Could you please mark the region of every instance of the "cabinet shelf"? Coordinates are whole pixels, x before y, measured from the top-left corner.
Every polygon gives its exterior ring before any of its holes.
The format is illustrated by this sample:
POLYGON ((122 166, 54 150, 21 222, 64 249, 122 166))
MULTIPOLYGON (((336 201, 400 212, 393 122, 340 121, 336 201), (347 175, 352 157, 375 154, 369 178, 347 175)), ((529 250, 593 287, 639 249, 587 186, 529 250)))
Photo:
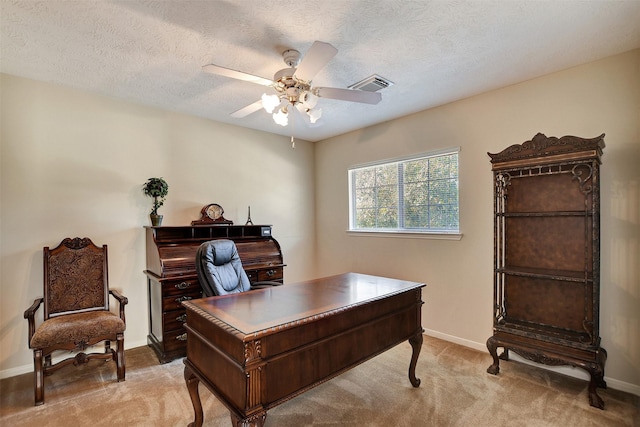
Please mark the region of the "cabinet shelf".
POLYGON ((507 275, 546 279, 556 280, 572 282, 593 282, 593 272, 561 270, 553 270, 533 268, 509 266, 502 268, 497 268, 495 273, 501 273, 507 275))
POLYGON ((593 212, 589 211, 543 211, 538 212, 500 212, 495 215, 498 217, 507 217, 511 218, 524 217, 548 217, 552 218, 559 217, 589 217, 593 216, 593 212))
POLYGON ((513 319, 508 319, 500 322, 495 328, 500 331, 525 336, 533 334, 539 339, 550 342, 557 343, 563 343, 567 345, 575 346, 586 349, 592 347, 591 338, 588 333, 555 327, 551 325, 531 324, 513 319))
POLYGON ((145 228, 153 232, 154 239, 159 244, 181 244, 187 242, 195 243, 200 241, 200 243, 214 239, 225 238, 234 240, 239 239, 263 238, 271 236, 271 225, 252 225, 248 226, 238 225, 228 225, 204 225, 182 226, 146 226, 145 228))

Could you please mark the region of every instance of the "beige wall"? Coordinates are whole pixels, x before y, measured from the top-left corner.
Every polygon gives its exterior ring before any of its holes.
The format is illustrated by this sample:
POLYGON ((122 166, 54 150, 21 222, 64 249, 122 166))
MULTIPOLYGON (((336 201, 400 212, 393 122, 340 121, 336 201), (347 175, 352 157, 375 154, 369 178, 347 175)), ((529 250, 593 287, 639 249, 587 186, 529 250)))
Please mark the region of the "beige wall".
POLYGON ((605 375, 610 386, 640 393, 640 49, 631 52, 491 92, 317 143, 316 148, 316 201, 318 274, 325 275, 347 271, 384 275, 427 283, 424 293, 423 325, 427 333, 480 349, 486 349, 484 343, 491 333, 493 236, 492 211, 492 174, 487 152, 499 152, 511 144, 522 143, 540 132, 550 136, 574 135, 591 138, 606 132, 601 181, 602 202, 601 225, 601 340, 608 353, 605 375), (463 236, 460 241, 355 236, 347 234, 348 220, 347 168, 352 165, 444 148, 460 145, 460 223, 463 236))
POLYGON ((217 202, 225 208, 225 217, 240 225, 245 223, 249 204, 254 224, 272 224, 274 236, 281 245, 286 263, 285 281, 309 279, 314 273, 314 180, 313 145, 299 140, 294 151, 287 138, 132 104, 3 74, 0 82, 2 97, 0 225, 1 236, 0 293, 0 374, 7 376, 32 370, 32 354, 27 345, 27 323, 22 313, 42 292, 42 247, 56 245, 65 237, 90 237, 95 244, 108 244, 110 284, 128 296, 126 348, 145 345, 148 328, 147 295, 145 276, 145 243, 143 226, 149 224, 150 199, 142 194, 141 187, 148 177, 163 176, 170 185, 168 199, 159 212, 165 215, 163 225, 186 225, 198 218, 203 204, 217 202))
POLYGON ((143 230, 151 201, 140 193, 140 185, 150 176, 164 176, 171 186, 167 204, 162 209, 166 225, 189 224, 204 203, 219 202, 225 209, 225 217, 244 224, 247 205, 251 205, 253 222, 271 222, 287 262, 286 281, 293 281, 350 270, 426 282, 423 324, 428 333, 482 350, 491 332, 492 279, 492 180, 487 151, 496 152, 511 144, 523 142, 539 132, 552 136, 574 135, 590 137, 606 133, 602 173, 602 284, 601 335, 609 356, 605 372, 610 386, 640 394, 640 213, 640 50, 635 51, 488 93, 314 144, 299 142, 293 151, 286 138, 131 104, 5 75, 1 78, 2 99, 0 225, 0 376, 7 376, 31 370, 31 354, 26 345, 27 325, 21 314, 42 291, 42 246, 54 245, 67 235, 89 236, 110 246, 110 282, 129 296, 127 348, 146 344, 147 320, 143 230), (464 237, 459 241, 348 236, 345 231, 348 223, 347 169, 349 165, 460 145, 461 227, 464 237))

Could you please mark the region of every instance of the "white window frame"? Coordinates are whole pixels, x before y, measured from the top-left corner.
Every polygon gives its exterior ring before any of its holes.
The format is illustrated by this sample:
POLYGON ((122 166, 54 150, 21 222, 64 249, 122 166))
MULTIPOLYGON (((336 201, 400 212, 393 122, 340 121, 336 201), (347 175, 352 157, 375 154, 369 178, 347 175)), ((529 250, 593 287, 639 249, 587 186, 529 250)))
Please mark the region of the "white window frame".
MULTIPOLYGON (((458 193, 458 230, 438 230, 399 228, 354 228, 355 218, 355 209, 353 171, 359 169, 378 166, 382 166, 388 164, 408 162, 414 160, 454 154, 458 155, 458 189, 460 180, 460 147, 451 147, 449 148, 397 158, 383 160, 355 165, 348 168, 349 204, 349 213, 347 234, 354 236, 396 237, 413 238, 423 238, 449 240, 460 240, 462 237, 460 222, 460 209, 459 190, 458 193)), ((398 183, 398 187, 402 188, 402 183, 398 183)))

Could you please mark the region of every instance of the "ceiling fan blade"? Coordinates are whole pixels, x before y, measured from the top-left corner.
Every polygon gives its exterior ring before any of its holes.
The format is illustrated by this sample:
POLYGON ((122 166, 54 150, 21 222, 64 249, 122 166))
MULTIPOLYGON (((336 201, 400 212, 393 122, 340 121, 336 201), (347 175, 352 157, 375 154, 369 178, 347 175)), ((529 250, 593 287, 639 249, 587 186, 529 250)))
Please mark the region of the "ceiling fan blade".
POLYGON ((315 88, 319 97, 356 102, 371 104, 376 104, 380 102, 382 98, 380 93, 357 90, 337 88, 319 87, 315 88))
POLYGON ((262 100, 259 100, 255 102, 232 113, 231 112, 231 117, 238 118, 243 118, 259 110, 263 107, 262 100))
POLYGON ((273 83, 273 81, 257 76, 212 64, 209 64, 202 67, 202 71, 206 72, 232 78, 250 82, 255 83, 266 86, 271 86, 273 83))
POLYGON ((310 82, 315 76, 337 53, 337 49, 333 46, 331 44, 318 41, 315 41, 303 58, 296 70, 295 74, 297 78, 305 81, 310 82))

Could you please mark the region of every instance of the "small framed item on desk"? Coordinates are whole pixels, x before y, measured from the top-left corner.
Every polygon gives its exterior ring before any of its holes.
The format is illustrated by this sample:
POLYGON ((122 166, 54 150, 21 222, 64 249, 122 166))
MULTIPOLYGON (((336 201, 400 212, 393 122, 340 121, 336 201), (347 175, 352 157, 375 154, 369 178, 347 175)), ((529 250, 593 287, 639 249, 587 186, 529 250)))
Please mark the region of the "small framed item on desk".
POLYGON ((214 203, 206 205, 201 209, 201 215, 200 219, 192 221, 190 225, 208 225, 215 224, 228 225, 232 225, 233 221, 228 220, 223 217, 224 211, 221 205, 214 203))

